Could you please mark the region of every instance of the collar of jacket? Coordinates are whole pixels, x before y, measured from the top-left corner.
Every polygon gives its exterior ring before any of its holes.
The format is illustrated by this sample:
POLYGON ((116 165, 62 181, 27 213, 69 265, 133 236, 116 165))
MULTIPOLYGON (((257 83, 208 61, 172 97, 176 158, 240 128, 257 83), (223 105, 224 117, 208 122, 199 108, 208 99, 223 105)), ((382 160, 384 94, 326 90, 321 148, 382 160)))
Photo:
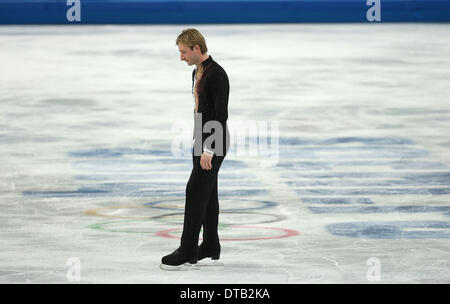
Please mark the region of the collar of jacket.
POLYGON ((209 57, 201 63, 203 68, 204 68, 208 65, 213 62, 212 56, 210 54, 209 57))

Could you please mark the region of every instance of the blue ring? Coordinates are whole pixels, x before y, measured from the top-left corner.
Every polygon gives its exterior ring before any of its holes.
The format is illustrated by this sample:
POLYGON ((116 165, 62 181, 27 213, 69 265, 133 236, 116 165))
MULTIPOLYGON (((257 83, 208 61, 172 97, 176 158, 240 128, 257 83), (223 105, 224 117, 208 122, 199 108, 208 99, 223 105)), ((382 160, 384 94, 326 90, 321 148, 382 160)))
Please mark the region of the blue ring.
MULTIPOLYGON (((246 208, 221 209, 222 212, 236 212, 240 211, 257 210, 270 208, 274 207, 278 205, 277 203, 270 201, 258 200, 242 199, 238 199, 241 201, 249 201, 261 203, 262 205, 258 207, 246 208)), ((157 201, 146 203, 143 204, 152 208, 167 210, 182 210, 185 208, 172 208, 155 206, 159 204, 172 201, 176 201, 174 200, 160 200, 162 201, 157 201)))

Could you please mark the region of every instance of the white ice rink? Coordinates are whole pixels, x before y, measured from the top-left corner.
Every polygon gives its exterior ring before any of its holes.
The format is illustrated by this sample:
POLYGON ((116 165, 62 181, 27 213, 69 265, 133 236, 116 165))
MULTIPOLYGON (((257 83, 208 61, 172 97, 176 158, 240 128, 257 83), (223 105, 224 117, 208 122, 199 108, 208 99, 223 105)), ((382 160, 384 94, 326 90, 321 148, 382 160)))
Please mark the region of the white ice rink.
POLYGON ((178 247, 183 214, 184 192, 192 164, 188 146, 181 155, 172 152, 172 143, 184 138, 189 142, 193 125, 193 102, 191 94, 191 67, 180 61, 175 38, 186 26, 0 26, 0 283, 70 283, 73 278, 83 283, 450 283, 450 24, 290 24, 285 25, 209 25, 196 26, 206 37, 210 55, 225 68, 230 79, 229 130, 237 132, 242 124, 279 125, 278 161, 271 166, 262 166, 267 154, 236 153, 238 147, 227 156, 219 174, 219 195, 221 210, 222 267, 212 267, 194 271, 169 272, 159 269, 160 258, 178 247))

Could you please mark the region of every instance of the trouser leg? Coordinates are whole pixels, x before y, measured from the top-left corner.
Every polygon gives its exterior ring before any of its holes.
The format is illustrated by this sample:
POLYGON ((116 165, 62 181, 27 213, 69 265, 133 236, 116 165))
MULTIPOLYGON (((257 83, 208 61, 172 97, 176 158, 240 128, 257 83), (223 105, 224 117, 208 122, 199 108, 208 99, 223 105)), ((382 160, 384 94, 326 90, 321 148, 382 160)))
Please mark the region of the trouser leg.
POLYGON ((203 223, 203 244, 207 245, 207 247, 217 246, 219 243, 218 231, 219 213, 218 187, 218 178, 216 177, 214 182, 213 189, 210 196, 206 212, 203 223))
POLYGON ((209 238, 209 231, 211 231, 211 235, 217 234, 218 208, 218 199, 215 198, 211 199, 211 195, 217 197, 217 178, 220 167, 224 157, 214 155, 212 161, 212 170, 203 170, 200 165, 200 157, 194 155, 194 165, 188 182, 186 188, 186 197, 183 230, 180 249, 187 255, 192 256, 196 254, 198 246, 199 235, 202 224, 206 222, 209 238), (213 203, 209 210, 209 202, 213 203))

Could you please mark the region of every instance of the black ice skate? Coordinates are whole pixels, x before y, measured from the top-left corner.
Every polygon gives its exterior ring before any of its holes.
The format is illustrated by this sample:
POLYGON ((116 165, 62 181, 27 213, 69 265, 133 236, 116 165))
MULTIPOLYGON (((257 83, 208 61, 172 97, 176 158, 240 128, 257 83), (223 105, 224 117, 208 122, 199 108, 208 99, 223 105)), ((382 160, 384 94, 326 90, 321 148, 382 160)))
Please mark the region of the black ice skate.
POLYGON ((162 260, 162 264, 161 262, 160 268, 164 270, 183 270, 196 269, 197 257, 192 257, 190 258, 184 255, 178 248, 172 253, 163 257, 162 260))
POLYGON ((202 262, 197 265, 200 266, 224 266, 224 264, 223 263, 219 261, 220 257, 220 253, 221 249, 220 244, 218 244, 213 248, 208 247, 202 243, 199 247, 198 250, 198 261, 203 260, 202 262), (210 258, 210 260, 204 260, 208 258, 210 258))

